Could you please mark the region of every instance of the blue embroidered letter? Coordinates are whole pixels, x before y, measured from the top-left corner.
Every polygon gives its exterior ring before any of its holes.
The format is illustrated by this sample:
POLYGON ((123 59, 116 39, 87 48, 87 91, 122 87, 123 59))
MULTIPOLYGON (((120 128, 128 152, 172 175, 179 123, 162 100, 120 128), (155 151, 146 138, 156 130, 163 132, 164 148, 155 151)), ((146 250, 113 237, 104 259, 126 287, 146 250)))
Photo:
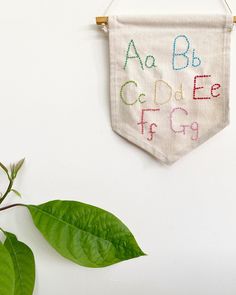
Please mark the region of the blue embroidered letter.
POLYGON ((200 58, 195 56, 195 49, 193 49, 193 54, 192 65, 193 67, 197 67, 201 65, 201 59, 200 58))
POLYGON ((188 39, 185 35, 180 35, 175 38, 173 46, 173 56, 172 61, 173 69, 176 70, 181 70, 188 67, 189 63, 189 57, 187 55, 188 52, 190 47, 190 43, 188 39), (177 52, 176 48, 177 46, 177 41, 182 39, 186 44, 186 48, 185 50, 181 52, 177 52), (176 64, 176 58, 181 56, 184 61, 184 65, 180 67, 177 67, 176 64))

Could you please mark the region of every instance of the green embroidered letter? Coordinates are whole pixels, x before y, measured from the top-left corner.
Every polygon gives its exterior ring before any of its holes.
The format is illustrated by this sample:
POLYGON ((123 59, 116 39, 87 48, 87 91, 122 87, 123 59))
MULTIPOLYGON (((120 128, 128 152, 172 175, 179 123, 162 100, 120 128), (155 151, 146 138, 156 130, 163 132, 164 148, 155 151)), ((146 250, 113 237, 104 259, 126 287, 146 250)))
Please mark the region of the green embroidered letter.
POLYGON ((145 62, 145 66, 150 69, 153 68, 157 67, 155 57, 151 55, 148 55, 146 58, 145 62))
POLYGON ((143 63, 140 56, 141 55, 139 55, 134 42, 132 39, 129 43, 128 48, 126 54, 126 58, 124 68, 125 71, 128 63, 129 58, 130 59, 138 59, 141 67, 143 71, 144 69, 143 63), (134 54, 130 55, 130 50, 131 52, 133 48, 133 53, 134 54))

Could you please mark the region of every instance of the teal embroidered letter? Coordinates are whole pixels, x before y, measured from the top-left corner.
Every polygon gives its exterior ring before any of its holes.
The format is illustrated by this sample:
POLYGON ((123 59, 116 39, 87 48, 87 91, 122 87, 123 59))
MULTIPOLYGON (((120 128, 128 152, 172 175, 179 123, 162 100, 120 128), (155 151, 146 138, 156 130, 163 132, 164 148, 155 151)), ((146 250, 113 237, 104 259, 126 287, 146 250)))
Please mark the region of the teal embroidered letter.
POLYGON ((155 57, 151 55, 148 55, 146 58, 145 62, 145 66, 150 69, 150 68, 154 68, 157 67, 155 57))
MULTIPOLYGON (((189 63, 189 58, 187 55, 188 52, 190 47, 190 43, 188 39, 185 35, 180 35, 175 38, 173 46, 173 56, 172 61, 173 69, 176 70, 181 70, 188 67, 189 63), (176 48, 177 46, 177 41, 183 40, 184 43, 186 43, 186 49, 181 52, 177 52, 176 48), (184 62, 182 66, 177 67, 176 64, 176 58, 178 57, 182 57, 183 62, 184 62)), ((182 46, 180 47, 183 47, 183 45, 181 44, 182 46)))
POLYGON ((193 54, 192 65, 193 67, 197 67, 201 65, 201 59, 199 57, 195 56, 195 49, 193 49, 193 54))
POLYGON ((125 71, 128 63, 129 58, 130 59, 138 59, 141 67, 143 71, 144 69, 143 63, 139 54, 136 48, 135 44, 133 40, 131 40, 128 46, 128 48, 126 54, 126 58, 124 68, 125 71), (130 50, 131 52, 133 48, 134 55, 130 55, 130 50))

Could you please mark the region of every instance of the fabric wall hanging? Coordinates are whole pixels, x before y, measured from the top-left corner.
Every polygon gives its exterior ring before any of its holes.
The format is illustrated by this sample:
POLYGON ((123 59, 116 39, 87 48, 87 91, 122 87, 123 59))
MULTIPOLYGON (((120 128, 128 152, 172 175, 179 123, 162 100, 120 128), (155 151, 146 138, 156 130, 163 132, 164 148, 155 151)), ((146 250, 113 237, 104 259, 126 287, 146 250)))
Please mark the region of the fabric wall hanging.
MULTIPOLYGON (((109 16, 108 23, 110 58, 110 89, 112 129, 126 139, 153 155, 158 159, 168 164, 172 163, 207 140, 227 126, 229 122, 229 91, 230 69, 230 42, 234 21, 232 14, 223 15, 179 15, 141 16, 109 16)), ((105 23, 107 19, 97 17, 97 22, 105 23)))

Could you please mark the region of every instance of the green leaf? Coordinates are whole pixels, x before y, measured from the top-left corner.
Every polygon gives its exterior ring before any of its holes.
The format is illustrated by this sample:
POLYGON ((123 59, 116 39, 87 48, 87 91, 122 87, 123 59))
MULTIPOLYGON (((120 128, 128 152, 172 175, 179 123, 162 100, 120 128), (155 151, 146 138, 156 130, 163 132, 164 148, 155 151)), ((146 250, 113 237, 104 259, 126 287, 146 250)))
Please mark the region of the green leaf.
POLYGON ((9 253, 2 243, 0 241, 0 294, 3 295, 14 295, 15 276, 14 272, 14 268, 13 263, 11 257, 9 253))
POLYGON ((10 164, 10 166, 11 178, 14 179, 14 176, 15 164, 10 164))
POLYGON ((106 211, 96 207, 75 201, 65 201, 55 200, 38 206, 32 205, 27 206, 32 216, 34 222, 36 226, 50 244, 63 256, 71 260, 80 265, 88 267, 104 267, 126 260, 145 255, 139 247, 134 237, 127 227, 117 218, 112 214, 106 211))
POLYGON ((19 170, 20 170, 23 165, 25 161, 25 158, 22 159, 16 164, 15 169, 15 173, 17 174, 19 170))
POLYGON ((15 179, 19 171, 23 165, 25 160, 26 159, 21 159, 18 163, 11 165, 11 175, 12 179, 15 179))
POLYGON ((0 168, 3 169, 3 170, 6 174, 9 180, 10 182, 11 180, 11 176, 10 178, 9 172, 7 168, 4 164, 0 162, 0 168))
POLYGON ((10 255, 13 262, 15 274, 15 290, 14 295, 32 295, 34 287, 35 281, 35 264, 33 252, 31 250, 27 245, 22 242, 18 241, 14 234, 8 232, 4 232, 6 239, 4 245, 8 251, 10 255))
POLYGON ((6 173, 7 174, 8 174, 8 170, 5 165, 0 162, 0 166, 6 173))
POLYGON ((15 189, 11 189, 11 191, 17 195, 19 197, 21 197, 21 194, 16 190, 15 189))

